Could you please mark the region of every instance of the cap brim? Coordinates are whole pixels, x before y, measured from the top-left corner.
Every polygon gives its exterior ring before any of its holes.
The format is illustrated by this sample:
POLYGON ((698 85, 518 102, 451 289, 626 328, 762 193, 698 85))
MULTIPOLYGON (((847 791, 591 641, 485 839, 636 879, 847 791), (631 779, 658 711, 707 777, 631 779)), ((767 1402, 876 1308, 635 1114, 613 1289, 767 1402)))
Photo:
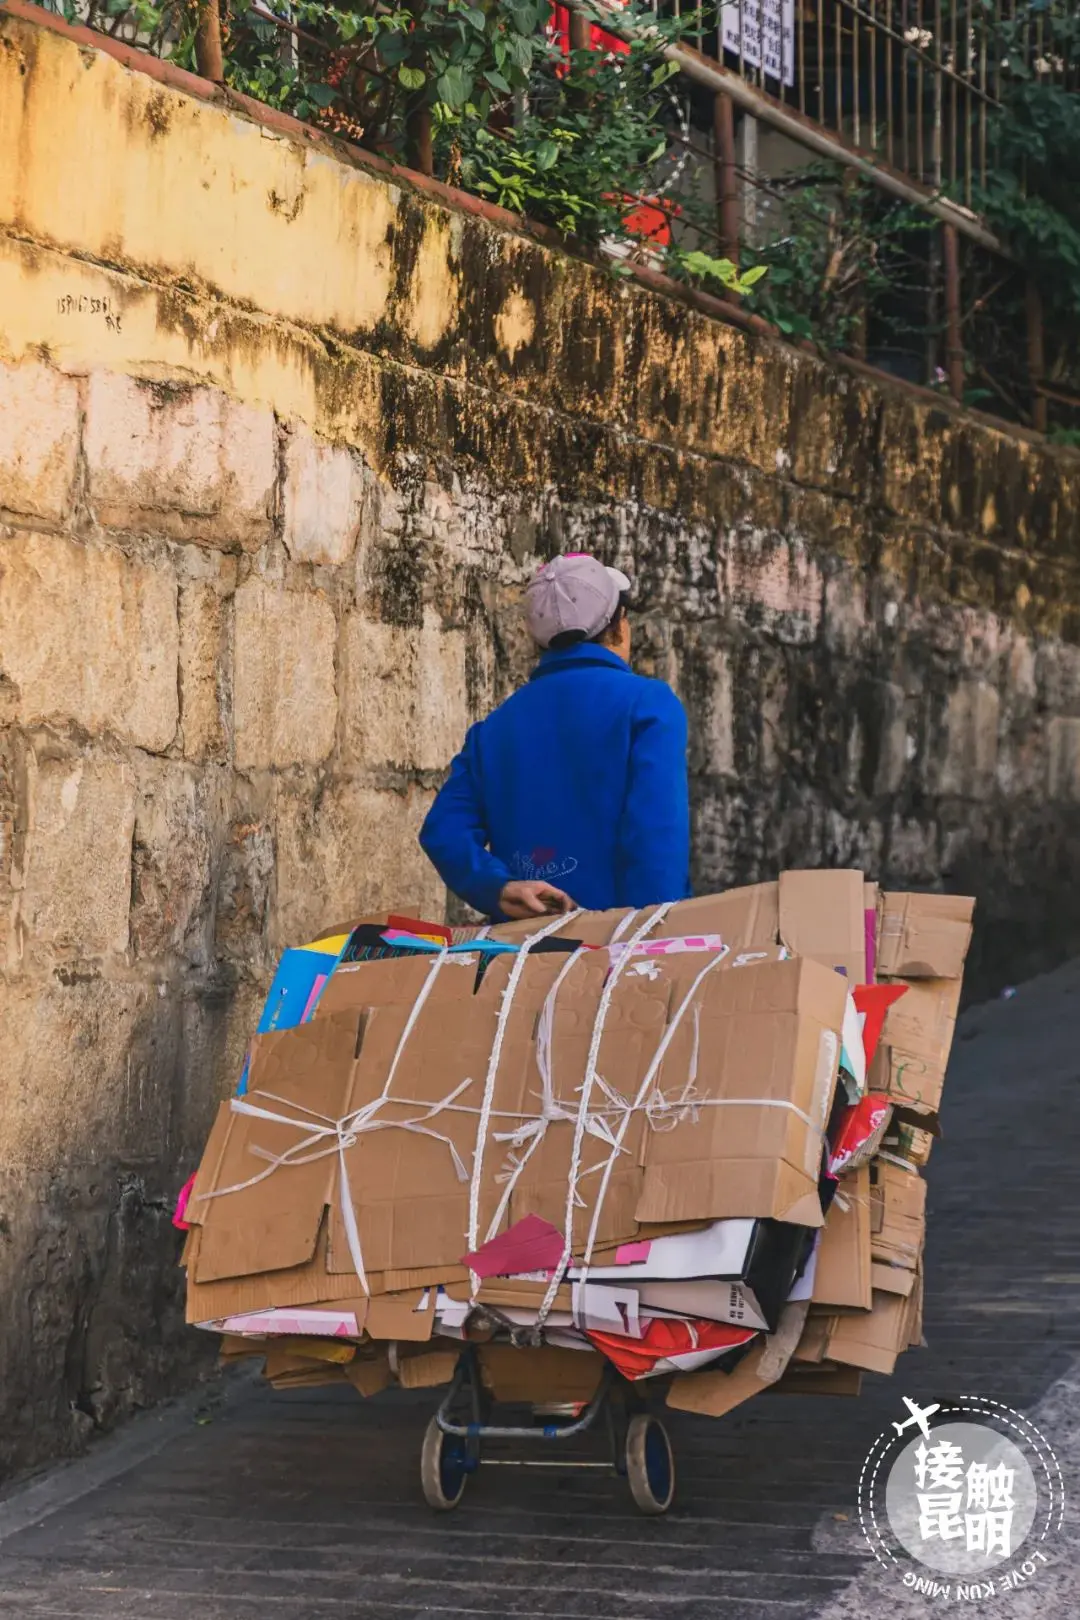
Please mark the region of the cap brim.
POLYGON ((606 566, 606 571, 616 585, 620 593, 629 593, 632 588, 632 583, 629 577, 621 571, 611 566, 606 566))

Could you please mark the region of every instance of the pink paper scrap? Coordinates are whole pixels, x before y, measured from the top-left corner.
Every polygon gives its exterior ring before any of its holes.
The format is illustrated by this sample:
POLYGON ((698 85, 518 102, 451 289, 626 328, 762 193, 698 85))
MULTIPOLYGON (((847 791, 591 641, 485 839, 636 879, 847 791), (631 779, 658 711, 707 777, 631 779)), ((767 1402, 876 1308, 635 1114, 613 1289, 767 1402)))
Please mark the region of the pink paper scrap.
POLYGON ((461 1262, 479 1277, 511 1276, 529 1272, 547 1271, 557 1267, 563 1258, 564 1237, 555 1226, 534 1214, 529 1214, 502 1233, 461 1258, 461 1262))
POLYGON ((172 1221, 175 1228, 184 1231, 190 1230, 191 1224, 185 1220, 186 1210, 197 1175, 193 1173, 180 1191, 172 1221))
POLYGON ((652 1245, 650 1240, 642 1240, 622 1244, 616 1249, 615 1265, 628 1265, 642 1263, 648 1260, 652 1245))
POLYGON ((320 975, 316 977, 303 1012, 300 1022, 305 1024, 313 1013, 322 991, 328 979, 328 975, 320 975))
POLYGON ((866 976, 867 982, 872 985, 875 981, 876 961, 876 911, 868 909, 865 913, 865 932, 866 976))

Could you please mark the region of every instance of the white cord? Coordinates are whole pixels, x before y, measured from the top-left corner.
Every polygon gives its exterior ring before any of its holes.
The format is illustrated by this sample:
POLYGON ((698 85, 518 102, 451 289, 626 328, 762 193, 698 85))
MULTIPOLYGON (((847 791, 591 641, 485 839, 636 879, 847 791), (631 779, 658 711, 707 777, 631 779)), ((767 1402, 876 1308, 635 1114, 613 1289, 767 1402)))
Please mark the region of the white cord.
POLYGON ((637 944, 644 939, 652 927, 660 923, 675 902, 667 902, 657 907, 638 927, 627 942, 626 947, 611 967, 603 988, 594 1022, 575 1126, 567 1188, 563 1254, 553 1274, 538 1313, 535 1331, 539 1335, 549 1314, 571 1258, 573 1238, 573 1220, 577 1197, 577 1184, 580 1177, 580 1158, 593 1086, 597 1078, 596 1066, 607 1014, 616 985, 637 944))
MULTIPOLYGON (((474 1151, 469 1201, 469 1222, 467 1235, 468 1253, 477 1247, 479 1215, 480 1189, 487 1133, 491 1115, 495 1084, 503 1043, 515 993, 530 952, 537 944, 574 920, 581 913, 580 909, 560 915, 524 942, 517 954, 504 992, 487 1071, 474 1151)), ((480 1279, 473 1272, 471 1288, 474 1297, 479 1287, 480 1279)))

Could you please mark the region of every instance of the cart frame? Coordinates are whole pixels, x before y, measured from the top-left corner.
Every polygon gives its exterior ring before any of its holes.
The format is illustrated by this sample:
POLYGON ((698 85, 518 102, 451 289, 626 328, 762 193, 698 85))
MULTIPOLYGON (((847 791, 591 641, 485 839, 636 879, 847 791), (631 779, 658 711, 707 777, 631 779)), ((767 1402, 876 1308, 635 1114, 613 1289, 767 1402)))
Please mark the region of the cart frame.
POLYGON ((611 1453, 608 1462, 567 1458, 554 1462, 535 1459, 485 1459, 490 1466, 608 1468, 628 1480, 634 1501, 642 1513, 655 1515, 667 1512, 674 1495, 676 1465, 665 1425, 650 1411, 638 1391, 606 1364, 598 1389, 579 1414, 560 1422, 542 1408, 534 1409, 537 1416, 551 1416, 551 1421, 522 1425, 501 1425, 489 1421, 493 1401, 484 1387, 474 1346, 466 1346, 459 1358, 449 1390, 427 1426, 421 1458, 421 1484, 427 1503, 440 1512, 459 1506, 469 1477, 481 1467, 485 1440, 507 1440, 557 1443, 580 1437, 603 1418, 611 1453), (469 1418, 462 1422, 455 1409, 466 1400, 469 1418))

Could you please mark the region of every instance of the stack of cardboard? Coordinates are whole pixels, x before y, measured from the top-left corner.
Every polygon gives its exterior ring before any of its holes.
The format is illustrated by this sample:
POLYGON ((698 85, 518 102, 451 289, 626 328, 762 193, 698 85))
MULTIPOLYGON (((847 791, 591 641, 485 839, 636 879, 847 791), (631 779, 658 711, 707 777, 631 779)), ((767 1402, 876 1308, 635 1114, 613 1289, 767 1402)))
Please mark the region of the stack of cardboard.
POLYGON ((669 1405, 718 1415, 764 1388, 856 1394, 863 1369, 890 1372, 899 1351, 920 1341, 925 1188, 920 1172, 932 1144, 971 927, 972 901, 941 896, 879 894, 857 871, 785 872, 778 881, 662 907, 457 932, 391 915, 354 922, 282 960, 236 1097, 223 1104, 186 1202, 189 1322, 222 1333, 225 1357, 260 1354, 275 1386, 347 1381, 362 1393, 447 1382, 463 1339, 477 1344, 484 1376, 498 1399, 585 1401, 609 1360, 631 1381, 667 1376, 669 1405))

